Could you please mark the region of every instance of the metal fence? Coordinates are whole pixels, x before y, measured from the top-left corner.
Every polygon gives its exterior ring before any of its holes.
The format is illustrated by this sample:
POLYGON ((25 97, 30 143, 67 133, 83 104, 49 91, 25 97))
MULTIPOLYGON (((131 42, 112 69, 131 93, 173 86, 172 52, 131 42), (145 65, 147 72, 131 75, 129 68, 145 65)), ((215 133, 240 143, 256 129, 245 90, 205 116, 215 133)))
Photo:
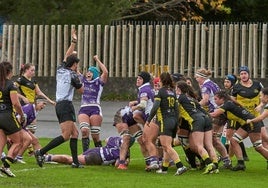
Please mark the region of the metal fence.
POLYGON ((19 73, 20 65, 26 63, 32 63, 36 66, 37 76, 55 76, 56 67, 61 62, 70 42, 71 29, 76 27, 78 38, 77 47, 78 57, 81 59, 80 68, 85 71, 89 65, 96 65, 92 58, 96 53, 108 68, 110 77, 135 77, 142 70, 146 70, 156 75, 163 71, 168 71, 172 73, 180 72, 191 77, 197 68, 207 68, 213 71, 213 77, 218 78, 230 73, 237 73, 239 66, 244 65, 248 66, 254 78, 265 78, 268 73, 266 69, 267 65, 267 23, 189 23, 161 24, 129 24, 103 25, 34 25, 3 25, 2 44, 1 60, 7 60, 12 62, 15 68, 15 74, 19 73))

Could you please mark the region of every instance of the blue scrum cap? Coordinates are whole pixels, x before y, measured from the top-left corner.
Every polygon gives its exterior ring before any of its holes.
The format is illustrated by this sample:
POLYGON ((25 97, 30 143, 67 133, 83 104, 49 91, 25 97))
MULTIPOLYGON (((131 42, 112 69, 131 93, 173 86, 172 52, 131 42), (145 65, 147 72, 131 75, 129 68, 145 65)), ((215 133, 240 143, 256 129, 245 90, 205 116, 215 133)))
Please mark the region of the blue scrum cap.
POLYGON ((88 72, 89 71, 93 73, 93 78, 92 76, 93 80, 97 78, 98 76, 99 78, 99 73, 100 73, 97 67, 92 66, 88 68, 88 72))
POLYGON ((237 77, 235 75, 229 74, 225 76, 225 79, 230 81, 232 86, 233 85, 237 82, 237 77))
POLYGON ((246 71, 249 75, 249 68, 246 66, 241 66, 239 69, 239 73, 243 71, 246 71))

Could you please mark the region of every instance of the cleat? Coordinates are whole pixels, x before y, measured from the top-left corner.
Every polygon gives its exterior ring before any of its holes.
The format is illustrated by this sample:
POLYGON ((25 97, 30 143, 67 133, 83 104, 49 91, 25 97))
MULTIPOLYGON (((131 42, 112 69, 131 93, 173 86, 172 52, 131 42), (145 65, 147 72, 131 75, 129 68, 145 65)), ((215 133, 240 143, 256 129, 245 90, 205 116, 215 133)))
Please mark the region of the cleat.
POLYGON ((167 171, 162 171, 164 170, 160 169, 155 172, 158 174, 167 174, 167 171))
POLYGON ((71 167, 74 168, 84 168, 84 166, 79 163, 78 164, 72 163, 71 167))
POLYGON ((11 168, 7 168, 3 167, 1 168, 1 172, 5 174, 9 177, 16 177, 15 174, 13 174, 11 170, 9 169, 11 168))
POLYGON ((241 164, 237 164, 236 166, 231 168, 232 171, 241 171, 239 170, 245 171, 246 167, 245 165, 241 164))
POLYGON ((39 167, 43 167, 44 157, 45 156, 41 155, 40 150, 36 150, 34 153, 36 160, 36 161, 39 166, 39 167))
POLYGON ((156 161, 154 162, 153 162, 147 167, 151 170, 155 170, 159 169, 159 166, 156 161))
POLYGON ((215 169, 211 171, 210 170, 210 174, 218 174, 219 173, 219 169, 217 168, 215 169))
POLYGON ((204 172, 201 174, 208 174, 217 169, 215 165, 212 163, 211 163, 207 165, 204 172))
POLYGON ((227 169, 231 169, 232 167, 231 161, 226 161, 223 165, 224 168, 227 169))
POLYGON ((27 162, 23 161, 23 157, 19 156, 17 156, 14 161, 14 162, 23 164, 27 164, 25 163, 27 162))
POLYGON ((175 172, 175 176, 180 175, 186 172, 187 170, 188 169, 184 166, 182 167, 177 169, 176 174, 175 172))
POLYGON ((128 169, 126 165, 124 164, 118 164, 120 165, 116 168, 122 170, 127 170, 128 169))
POLYGON ((16 163, 25 164, 27 163, 21 159, 16 159, 16 163))

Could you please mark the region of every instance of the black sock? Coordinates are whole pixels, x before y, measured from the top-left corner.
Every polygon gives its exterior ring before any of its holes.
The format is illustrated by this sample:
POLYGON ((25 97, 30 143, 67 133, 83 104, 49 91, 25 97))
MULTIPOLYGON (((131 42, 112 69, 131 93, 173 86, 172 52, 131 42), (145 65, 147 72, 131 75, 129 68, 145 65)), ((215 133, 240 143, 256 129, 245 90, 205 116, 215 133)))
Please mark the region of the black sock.
POLYGON ((238 164, 244 165, 244 160, 238 160, 238 164))
POLYGON ((179 162, 175 164, 177 168, 177 169, 183 167, 183 166, 182 162, 179 162))
POLYGON ((89 149, 90 141, 89 137, 85 137, 87 138, 82 138, 82 144, 83 152, 84 152, 89 149))
POLYGON ((100 141, 96 141, 98 142, 94 142, 95 147, 102 147, 102 142, 100 141))
POLYGON ((228 154, 229 152, 229 147, 230 145, 229 144, 225 144, 225 147, 227 151, 228 154))
POLYGON ((184 150, 185 153, 189 163, 192 169, 193 168, 197 168, 195 159, 196 155, 195 152, 194 152, 189 148, 188 148, 184 150))
POLYGON ((206 165, 210 164, 211 163, 212 163, 211 159, 209 157, 207 158, 206 158, 204 162, 205 162, 206 165))
POLYGON ((79 164, 77 153, 77 138, 71 138, 70 141, 70 147, 73 160, 73 163, 78 164, 79 164))
POLYGON ((243 157, 247 157, 247 155, 244 143, 242 142, 239 143, 239 144, 241 148, 243 156, 243 157))
POLYGON ((13 163, 14 163, 14 159, 13 159, 9 157, 4 157, 1 159, 3 164, 5 168, 10 168, 10 164, 13 163))
POLYGON ((62 135, 60 136, 59 136, 55 138, 51 141, 44 147, 41 149, 40 150, 41 155, 43 155, 49 151, 50 150, 60 145, 65 142, 65 141, 62 135))

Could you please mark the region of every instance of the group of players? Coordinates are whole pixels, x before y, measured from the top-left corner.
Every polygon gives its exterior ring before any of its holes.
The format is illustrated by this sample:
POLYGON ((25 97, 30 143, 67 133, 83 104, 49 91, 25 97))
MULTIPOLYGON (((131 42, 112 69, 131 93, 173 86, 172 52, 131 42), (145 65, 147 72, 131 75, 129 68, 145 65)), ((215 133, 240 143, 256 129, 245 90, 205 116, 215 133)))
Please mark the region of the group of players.
POLYGON ((146 171, 155 171, 162 174, 167 173, 169 165, 174 164, 177 169, 175 175, 180 175, 186 172, 188 168, 183 164, 174 146, 181 145, 185 153, 191 169, 204 168, 203 174, 219 173, 219 160, 223 160, 223 166, 234 171, 246 169, 245 162, 248 158, 242 140, 249 136, 254 148, 268 161, 268 136, 262 120, 268 116, 268 89, 263 87, 261 83, 251 79, 248 67, 242 66, 239 70, 239 80, 232 74, 226 76, 224 82, 225 89, 221 88, 210 79, 211 71, 204 69, 198 69, 194 75, 199 89, 194 90, 191 78, 187 78, 180 74, 172 74, 164 72, 158 77, 153 78, 148 72, 143 71, 138 74, 135 85, 138 89, 137 100, 129 102, 129 105, 119 109, 114 116, 113 124, 120 135, 107 138, 107 143, 103 147, 100 138, 102 118, 102 110, 100 104, 100 100, 103 88, 108 78, 108 71, 104 64, 99 60, 98 56, 94 56, 97 66, 90 66, 85 74, 79 73, 77 53, 74 51, 77 38, 75 31, 73 31, 71 44, 65 56, 63 63, 57 70, 57 80, 56 103, 43 93, 33 79, 35 69, 35 65, 27 64, 22 67, 22 73, 14 85, 11 80, 12 74, 12 65, 7 62, 1 62, 1 94, 1 98, 0 118, 7 119, 12 126, 8 128, 0 120, 1 126, 1 153, 6 142, 10 143, 7 155, 3 154, 1 158, 3 165, 0 171, 10 177, 15 177, 10 168, 10 164, 17 161, 23 163, 23 153, 31 146, 38 165, 42 167, 44 162, 56 162, 69 164, 74 168, 83 168, 83 165, 105 165, 113 164, 120 170, 128 169, 130 155, 129 150, 136 139, 139 144, 145 161, 146 171), (42 148, 34 134, 36 127, 36 117, 38 112, 45 108, 47 101, 56 107, 56 113, 63 133, 42 148), (78 113, 78 121, 82 136, 82 145, 83 151, 82 155, 77 155, 78 130, 75 124, 76 118, 72 101, 75 88, 82 93, 81 108, 78 113), (69 139, 72 156, 46 154, 51 150, 69 139), (221 139, 223 129, 226 129, 226 142, 222 144, 221 139), (237 164, 233 166, 230 159, 234 154, 237 159, 237 164), (91 135, 95 148, 89 148, 91 135), (17 119, 13 118, 13 107, 15 107, 17 119), (43 98, 36 100, 36 95, 43 98))

